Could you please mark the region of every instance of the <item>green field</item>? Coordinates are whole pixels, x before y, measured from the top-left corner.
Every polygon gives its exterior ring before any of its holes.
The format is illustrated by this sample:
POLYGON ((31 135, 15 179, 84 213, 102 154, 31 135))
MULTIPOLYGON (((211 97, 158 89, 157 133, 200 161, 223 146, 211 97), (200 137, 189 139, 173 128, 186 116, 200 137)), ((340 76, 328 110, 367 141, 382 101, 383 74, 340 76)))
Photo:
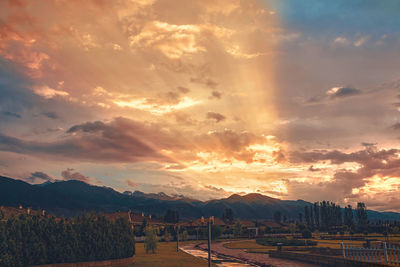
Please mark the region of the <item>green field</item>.
MULTIPOLYGON (((243 241, 228 243, 223 246, 231 249, 244 249, 250 252, 263 252, 267 253, 270 250, 275 250, 278 248, 274 246, 264 246, 257 244, 255 240, 243 240, 243 241)), ((361 247, 366 241, 346 240, 329 240, 319 239, 317 234, 315 238, 309 239, 318 243, 316 247, 323 247, 327 248, 340 249, 340 243, 343 242, 343 243, 361 247)), ((367 237, 372 238, 381 241, 385 241, 385 236, 377 234, 373 234, 367 237)), ((393 235, 389 237, 389 242, 400 243, 400 236, 395 236, 393 235)), ((375 241, 371 244, 376 243, 375 241)), ((361 236, 365 237, 364 235, 361 236)))
POLYGON ((144 248, 144 243, 136 243, 136 261, 133 265, 125 266, 128 267, 152 267, 156 266, 171 267, 184 267, 188 266, 195 267, 206 267, 207 263, 205 260, 197 258, 186 253, 181 251, 177 252, 176 249, 176 244, 172 242, 166 243, 158 243, 158 248, 156 254, 146 254, 144 248))

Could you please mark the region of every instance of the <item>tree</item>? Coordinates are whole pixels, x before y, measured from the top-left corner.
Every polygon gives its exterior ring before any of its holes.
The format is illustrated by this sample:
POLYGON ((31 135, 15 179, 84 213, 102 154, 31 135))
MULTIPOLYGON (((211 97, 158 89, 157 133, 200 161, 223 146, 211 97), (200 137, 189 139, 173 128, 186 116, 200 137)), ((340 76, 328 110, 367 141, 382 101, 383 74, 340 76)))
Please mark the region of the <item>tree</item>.
POLYGON ((308 206, 305 206, 304 208, 305 218, 306 224, 309 228, 311 224, 311 223, 308 206))
POLYGON ((392 230, 393 234, 397 235, 399 232, 399 227, 398 226, 394 226, 392 230))
POLYGON ((188 234, 187 230, 184 230, 182 234, 182 240, 184 241, 188 240, 188 234))
POLYGON ((179 212, 177 211, 172 210, 168 209, 164 216, 164 221, 168 223, 178 223, 179 221, 179 212))
POLYGON ((354 225, 353 212, 351 205, 348 205, 348 206, 344 208, 344 224, 350 228, 350 227, 354 225))
POLYGON ((359 202, 357 204, 357 208, 356 212, 357 216, 357 222, 359 227, 364 228, 366 227, 368 222, 367 211, 365 203, 359 202))
POLYGON ((314 210, 314 219, 315 225, 319 230, 320 226, 320 209, 319 202, 315 202, 313 206, 314 210))
POLYGON ((299 223, 303 223, 303 214, 301 213, 298 214, 299 219, 299 223))
POLYGON ((139 235, 141 235, 141 236, 145 234, 145 230, 148 224, 147 219, 148 218, 144 218, 141 225, 139 229, 139 235))
POLYGON ((164 235, 164 240, 168 243, 171 239, 171 235, 167 229, 166 228, 164 235))
POLYGON ((145 230, 145 235, 144 246, 147 254, 150 251, 154 254, 157 248, 157 246, 158 240, 156 230, 151 226, 147 226, 145 230))
POLYGON ((23 215, 16 217, 12 216, 6 221, 0 221, 0 266, 27 266, 65 262, 93 261, 131 257, 135 254, 134 232, 126 217, 113 220, 108 220, 104 216, 95 214, 84 214, 77 217, 68 219, 60 218, 57 221, 54 216, 32 216, 23 215))
POLYGON ((281 221, 281 212, 279 211, 275 211, 273 217, 274 215, 274 220, 276 223, 280 223, 281 221))
POLYGON ((294 223, 290 223, 292 224, 289 224, 289 230, 292 235, 294 235, 295 231, 296 233, 297 228, 295 224, 294 223))
POLYGON ((221 227, 217 225, 212 225, 211 230, 211 237, 213 240, 219 238, 222 234, 223 231, 221 227))
POLYGON ((231 224, 234 220, 234 214, 232 209, 230 208, 226 208, 224 212, 223 213, 222 218, 225 223, 231 224))
POLYGON ((307 228, 305 228, 302 233, 302 237, 305 238, 312 238, 312 232, 307 228))
POLYGON ((240 237, 242 235, 243 227, 242 223, 240 221, 236 221, 235 225, 234 226, 233 232, 235 237, 240 237))
POLYGON ((310 211, 310 227, 314 227, 314 221, 313 218, 314 220, 313 216, 314 218, 312 206, 311 205, 309 209, 310 211))

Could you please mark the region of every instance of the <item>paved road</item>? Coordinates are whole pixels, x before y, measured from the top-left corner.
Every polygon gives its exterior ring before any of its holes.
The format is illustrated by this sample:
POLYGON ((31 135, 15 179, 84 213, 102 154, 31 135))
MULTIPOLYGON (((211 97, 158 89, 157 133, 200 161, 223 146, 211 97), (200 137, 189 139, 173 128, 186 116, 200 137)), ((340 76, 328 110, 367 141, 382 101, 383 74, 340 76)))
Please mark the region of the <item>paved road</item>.
MULTIPOLYGON (((277 258, 270 258, 268 254, 260 253, 249 253, 244 249, 230 249, 223 246, 224 244, 234 242, 236 241, 230 241, 228 242, 213 243, 211 248, 213 252, 244 260, 250 263, 258 264, 258 265, 262 264, 267 265, 269 264, 278 267, 318 267, 320 266, 311 264, 277 258)), ((207 249, 207 244, 200 244, 199 246, 203 249, 207 249)), ((244 241, 242 240, 237 242, 244 241)))

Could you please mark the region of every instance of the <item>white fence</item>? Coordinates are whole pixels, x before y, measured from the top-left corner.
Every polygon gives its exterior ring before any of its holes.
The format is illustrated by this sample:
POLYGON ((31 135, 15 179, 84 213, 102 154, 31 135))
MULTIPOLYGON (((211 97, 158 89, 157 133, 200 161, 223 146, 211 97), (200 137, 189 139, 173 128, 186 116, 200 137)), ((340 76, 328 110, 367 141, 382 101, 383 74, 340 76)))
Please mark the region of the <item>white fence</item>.
POLYGON ((353 245, 345 244, 341 243, 342 255, 344 259, 359 261, 368 262, 389 264, 394 266, 400 265, 400 251, 399 247, 388 243, 383 242, 379 245, 374 247, 367 248, 359 247, 353 245))

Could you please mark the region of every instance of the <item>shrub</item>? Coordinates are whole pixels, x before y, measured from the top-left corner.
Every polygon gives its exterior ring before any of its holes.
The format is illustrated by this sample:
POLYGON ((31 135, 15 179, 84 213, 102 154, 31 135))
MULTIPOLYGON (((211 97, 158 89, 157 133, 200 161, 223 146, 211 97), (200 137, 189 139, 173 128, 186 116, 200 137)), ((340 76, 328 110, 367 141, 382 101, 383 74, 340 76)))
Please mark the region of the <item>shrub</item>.
POLYGON ((316 246, 317 244, 317 242, 313 241, 293 239, 286 239, 268 238, 258 238, 257 240, 256 238, 256 243, 260 245, 267 246, 277 246, 279 242, 283 246, 306 246, 304 245, 311 246, 316 246))
POLYGON ((145 229, 145 235, 144 246, 147 254, 150 251, 154 254, 157 248, 157 246, 158 240, 156 231, 153 227, 149 226, 148 225, 145 229))
POLYGON ((302 236, 304 238, 312 238, 312 233, 309 229, 305 229, 304 231, 303 229, 302 236))

